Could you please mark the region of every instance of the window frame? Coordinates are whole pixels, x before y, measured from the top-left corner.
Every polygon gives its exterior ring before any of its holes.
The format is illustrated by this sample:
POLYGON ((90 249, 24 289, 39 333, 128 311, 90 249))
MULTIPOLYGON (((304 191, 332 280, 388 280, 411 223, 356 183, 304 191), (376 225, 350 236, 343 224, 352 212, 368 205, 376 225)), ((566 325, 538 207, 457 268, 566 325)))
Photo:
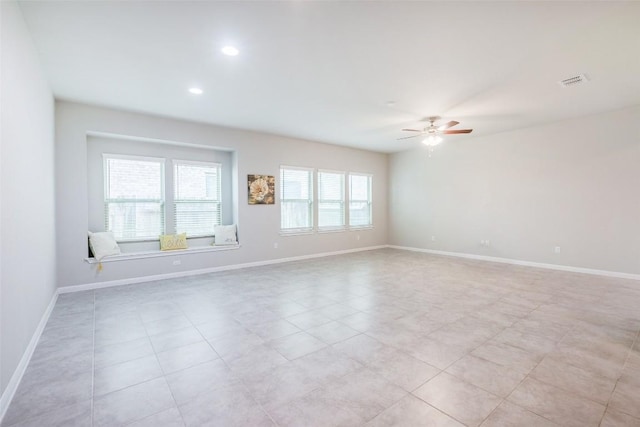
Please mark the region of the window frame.
POLYGON ((357 230, 373 228, 373 174, 354 172, 348 172, 349 179, 348 186, 348 226, 350 230, 357 230), (368 205, 369 215, 368 214, 369 219, 368 224, 354 225, 351 222, 352 218, 351 211, 352 213, 351 203, 365 203, 368 205), (367 190, 368 200, 352 199, 352 176, 365 177, 367 178, 367 190))
MULTIPOLYGON (((103 163, 103 169, 102 173, 103 177, 103 212, 104 216, 103 221, 106 231, 112 231, 109 219, 109 203, 129 203, 133 202, 150 203, 159 203, 160 211, 160 232, 164 233, 167 225, 166 204, 166 159, 157 157, 102 153, 103 163), (110 171, 109 160, 126 160, 152 163, 156 163, 160 165, 160 199, 132 199, 110 198, 110 171)), ((157 239, 150 236, 143 236, 132 238, 124 238, 119 236, 115 236, 118 243, 153 241, 157 239)))
POLYGON ((217 204, 218 216, 219 220, 217 224, 213 224, 211 232, 203 234, 187 234, 187 238, 197 238, 212 237, 215 235, 214 230, 215 226, 223 224, 222 195, 222 164, 217 162, 210 162, 186 160, 172 158, 170 159, 172 166, 173 174, 172 179, 173 189, 171 195, 171 203, 173 207, 173 219, 172 224, 174 233, 183 232, 183 230, 178 230, 178 216, 177 207, 178 203, 186 202, 191 203, 213 203, 217 204), (188 165, 204 167, 214 167, 217 171, 216 192, 218 197, 217 200, 199 199, 177 199, 178 180, 177 169, 180 165, 188 165))
POLYGON ((279 190, 280 212, 280 234, 287 235, 310 234, 314 232, 315 220, 314 209, 315 211, 314 201, 315 197, 314 178, 314 168, 294 166, 280 165, 280 183, 279 190), (309 177, 308 184, 308 199, 285 199, 285 194, 283 174, 284 170, 303 171, 307 172, 309 177), (286 202, 291 202, 308 203, 308 213, 309 223, 307 227, 283 228, 284 211, 283 210, 286 202))
MULTIPOLYGON (((102 214, 102 222, 106 231, 113 231, 113 225, 110 220, 109 211, 109 205, 116 203, 159 203, 161 228, 155 236, 150 235, 130 238, 116 235, 116 242, 126 244, 159 241, 159 236, 170 232, 177 233, 178 224, 176 206, 181 201, 177 197, 177 183, 176 166, 181 165, 191 165, 213 167, 217 168, 218 178, 215 183, 218 200, 202 200, 203 201, 216 203, 219 214, 219 224, 223 224, 223 204, 224 198, 222 193, 223 167, 222 163, 213 161, 203 161, 185 160, 178 158, 155 157, 153 156, 110 153, 102 152, 102 177, 103 181, 102 214), (109 164, 109 160, 126 160, 155 163, 160 165, 160 199, 110 198, 110 180, 111 168, 109 164)), ((213 229, 209 234, 188 234, 186 238, 193 239, 214 237, 213 229)), ((190 200, 189 202, 197 202, 201 200, 190 200)))
POLYGON ((347 207, 346 204, 346 179, 347 173, 343 171, 324 169, 318 169, 316 174, 317 192, 317 207, 318 211, 317 218, 317 228, 318 232, 329 232, 346 231, 347 212, 346 214, 347 207), (341 175, 341 200, 327 199, 321 199, 321 174, 341 175), (333 226, 320 226, 321 216, 320 207, 321 203, 337 203, 341 204, 342 212, 341 225, 333 226))

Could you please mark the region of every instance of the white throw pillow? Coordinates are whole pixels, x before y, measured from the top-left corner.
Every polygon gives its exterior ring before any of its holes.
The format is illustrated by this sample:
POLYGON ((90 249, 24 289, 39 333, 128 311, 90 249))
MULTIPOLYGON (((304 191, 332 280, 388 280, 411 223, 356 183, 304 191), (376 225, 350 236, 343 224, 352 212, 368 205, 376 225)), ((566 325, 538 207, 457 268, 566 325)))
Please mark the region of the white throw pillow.
POLYGON ((215 226, 214 230, 215 240, 215 246, 228 245, 237 245, 236 228, 236 224, 230 225, 223 225, 215 226))
POLYGON ((104 257, 112 255, 117 255, 121 253, 120 249, 116 241, 112 232, 97 232, 95 233, 88 231, 89 239, 89 243, 94 256, 96 260, 101 261, 104 257))

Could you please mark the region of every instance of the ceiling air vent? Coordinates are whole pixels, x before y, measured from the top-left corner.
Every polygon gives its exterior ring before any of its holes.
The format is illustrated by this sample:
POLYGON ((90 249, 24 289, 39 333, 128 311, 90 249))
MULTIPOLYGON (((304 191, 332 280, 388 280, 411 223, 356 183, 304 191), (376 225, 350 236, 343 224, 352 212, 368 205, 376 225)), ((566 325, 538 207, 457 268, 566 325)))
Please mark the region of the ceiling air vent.
POLYGON ((589 78, 584 74, 580 74, 575 76, 562 80, 558 82, 562 87, 567 87, 576 86, 576 85, 585 83, 589 81, 589 78))

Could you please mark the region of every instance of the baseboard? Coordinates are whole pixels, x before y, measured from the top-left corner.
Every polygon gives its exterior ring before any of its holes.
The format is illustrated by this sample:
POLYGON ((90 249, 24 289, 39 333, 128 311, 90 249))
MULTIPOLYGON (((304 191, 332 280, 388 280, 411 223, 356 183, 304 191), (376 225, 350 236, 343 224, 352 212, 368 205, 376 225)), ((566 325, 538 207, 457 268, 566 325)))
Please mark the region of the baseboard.
POLYGON ((323 257, 387 248, 387 245, 379 245, 353 249, 328 252, 269 260, 246 263, 228 265, 203 269, 138 277, 77 285, 65 286, 58 288, 58 294, 106 288, 166 279, 178 278, 223 271, 277 264, 323 257))
POLYGON ((38 325, 28 345, 5 390, 0 398, 0 424, 1 424, 20 383, 38 343, 42 333, 49 319, 57 300, 58 292, 55 292, 38 325))
POLYGON ((388 248, 427 253, 432 254, 485 261, 517 265, 539 268, 579 273, 602 276, 628 279, 640 281, 640 274, 635 274, 602 270, 584 268, 554 264, 542 263, 506 258, 495 257, 463 253, 443 251, 420 248, 391 245, 387 245, 388 248))

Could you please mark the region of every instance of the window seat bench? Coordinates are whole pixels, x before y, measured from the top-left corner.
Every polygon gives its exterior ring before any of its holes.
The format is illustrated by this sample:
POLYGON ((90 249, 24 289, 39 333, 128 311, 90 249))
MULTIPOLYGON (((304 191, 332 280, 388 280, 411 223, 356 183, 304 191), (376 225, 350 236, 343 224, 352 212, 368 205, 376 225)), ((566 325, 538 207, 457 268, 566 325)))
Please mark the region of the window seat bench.
POLYGON ((191 247, 187 249, 164 251, 159 250, 135 252, 123 253, 116 255, 108 256, 99 261, 92 257, 87 257, 83 260, 89 264, 93 264, 123 261, 138 259, 162 257, 167 256, 179 256, 188 254, 225 251, 234 250, 238 249, 242 246, 238 245, 213 246, 191 247))

